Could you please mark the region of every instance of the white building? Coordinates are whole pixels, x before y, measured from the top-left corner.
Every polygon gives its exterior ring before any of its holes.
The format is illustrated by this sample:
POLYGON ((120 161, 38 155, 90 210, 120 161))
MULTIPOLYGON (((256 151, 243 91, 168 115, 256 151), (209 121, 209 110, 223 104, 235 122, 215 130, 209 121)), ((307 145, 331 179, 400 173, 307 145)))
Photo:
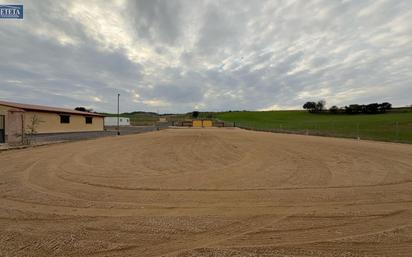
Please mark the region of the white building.
MULTIPOLYGON (((104 125, 107 126, 117 126, 117 117, 104 117, 104 125)), ((130 126, 130 119, 126 117, 119 117, 119 125, 122 126, 130 126)))

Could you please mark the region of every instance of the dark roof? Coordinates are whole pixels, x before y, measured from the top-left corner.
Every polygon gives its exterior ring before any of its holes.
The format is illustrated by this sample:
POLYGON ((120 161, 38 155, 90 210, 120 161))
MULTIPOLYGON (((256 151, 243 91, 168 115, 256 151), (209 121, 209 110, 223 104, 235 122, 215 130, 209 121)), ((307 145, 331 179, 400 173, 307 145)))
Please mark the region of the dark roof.
POLYGON ((36 105, 19 103, 0 101, 0 105, 16 108, 25 110, 36 111, 46 112, 59 113, 75 114, 89 116, 97 116, 104 117, 105 115, 98 114, 96 113, 79 111, 70 109, 55 107, 36 105))

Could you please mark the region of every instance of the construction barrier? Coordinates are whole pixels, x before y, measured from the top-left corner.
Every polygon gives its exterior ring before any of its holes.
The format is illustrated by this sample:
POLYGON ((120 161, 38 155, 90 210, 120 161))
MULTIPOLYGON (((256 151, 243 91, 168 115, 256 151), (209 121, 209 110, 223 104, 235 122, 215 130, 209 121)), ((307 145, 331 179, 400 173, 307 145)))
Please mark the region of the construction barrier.
POLYGON ((203 125, 202 120, 193 120, 192 122, 192 126, 195 127, 202 127, 203 125))
POLYGON ((213 125, 213 124, 211 120, 202 120, 202 126, 205 127, 212 127, 213 125))
POLYGON ((212 127, 234 127, 234 123, 226 123, 222 121, 204 120, 199 120, 201 119, 197 120, 193 120, 177 121, 173 121, 172 124, 174 126, 193 127, 201 128, 212 127))

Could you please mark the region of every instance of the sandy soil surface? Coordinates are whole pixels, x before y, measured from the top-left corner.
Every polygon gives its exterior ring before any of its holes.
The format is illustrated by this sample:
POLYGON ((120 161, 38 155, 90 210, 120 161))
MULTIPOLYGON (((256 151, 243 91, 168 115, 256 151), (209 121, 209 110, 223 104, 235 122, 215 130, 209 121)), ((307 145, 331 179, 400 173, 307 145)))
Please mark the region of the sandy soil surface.
POLYGON ((0 256, 212 256, 216 257, 231 256, 299 257, 308 256, 332 257, 377 256, 412 256, 412 145, 375 142, 246 131, 238 129, 171 129, 143 134, 60 144, 0 153, 0 256))

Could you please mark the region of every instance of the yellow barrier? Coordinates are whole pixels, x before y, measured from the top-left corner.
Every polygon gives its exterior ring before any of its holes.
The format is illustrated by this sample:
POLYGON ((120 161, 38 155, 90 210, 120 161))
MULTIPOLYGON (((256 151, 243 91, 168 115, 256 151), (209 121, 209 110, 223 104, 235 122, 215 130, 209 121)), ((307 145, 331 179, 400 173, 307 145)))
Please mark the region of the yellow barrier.
POLYGON ((210 120, 203 120, 203 127, 212 127, 213 125, 212 121, 210 120))
POLYGON ((193 120, 192 122, 192 126, 195 127, 213 127, 213 122, 210 120, 193 120))
POLYGON ((195 127, 202 127, 202 121, 200 120, 193 120, 192 126, 195 127))

